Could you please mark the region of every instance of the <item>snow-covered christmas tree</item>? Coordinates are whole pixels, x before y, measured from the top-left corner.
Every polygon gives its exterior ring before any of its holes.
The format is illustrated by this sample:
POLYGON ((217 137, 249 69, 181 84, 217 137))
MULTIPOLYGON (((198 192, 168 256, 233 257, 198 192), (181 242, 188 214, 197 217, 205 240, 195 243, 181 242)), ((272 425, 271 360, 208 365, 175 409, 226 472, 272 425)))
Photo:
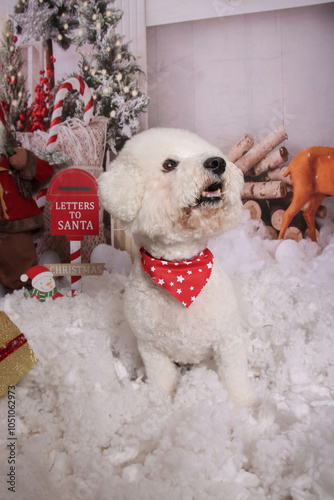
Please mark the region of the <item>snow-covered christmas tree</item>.
MULTIPOLYGON (((58 0, 19 0, 14 9, 16 29, 22 43, 32 40, 43 40, 47 47, 46 60, 50 70, 53 74, 53 59, 52 40, 56 41, 63 49, 67 49, 74 42, 81 54, 78 71, 66 77, 80 75, 92 90, 94 99, 94 115, 108 117, 107 132, 107 149, 116 153, 130 137, 139 130, 139 118, 141 113, 147 109, 149 97, 139 89, 139 78, 144 73, 129 49, 129 45, 116 31, 116 27, 123 14, 121 10, 114 7, 114 1, 98 0, 58 0)), ((76 91, 69 93, 64 102, 62 120, 75 116, 82 117, 82 104, 78 97, 76 91)), ((52 76, 49 83, 53 87, 52 76)))
MULTIPOLYGON (((114 152, 118 151, 123 145, 139 128, 139 119, 140 113, 146 110, 150 99, 139 89, 139 77, 143 73, 135 58, 131 53, 128 46, 124 41, 123 37, 117 34, 115 29, 122 16, 122 11, 113 7, 113 2, 107 1, 88 0, 78 3, 78 13, 79 27, 75 39, 76 46, 85 48, 81 53, 82 58, 79 64, 79 72, 82 77, 93 90, 94 106, 95 115, 108 117, 107 138, 107 147, 114 152)), ((75 113, 78 113, 78 99, 73 95, 68 97, 72 100, 72 107, 76 108, 75 113)), ((64 106, 65 118, 72 113, 68 107, 64 106)))
POLYGON ((22 57, 20 48, 17 44, 18 39, 14 32, 14 27, 12 21, 7 21, 6 30, 1 41, 2 47, 2 72, 3 77, 0 82, 0 99, 5 115, 7 126, 18 131, 24 130, 27 121, 28 113, 28 93, 26 89, 26 81, 22 72, 22 57))
MULTIPOLYGON (((77 10, 77 0, 19 0, 15 6, 13 19, 15 23, 17 32, 20 36, 21 42, 24 43, 32 40, 37 41, 43 41, 46 47, 46 61, 52 72, 54 71, 52 58, 53 56, 53 50, 52 41, 55 41, 61 48, 65 50, 69 48, 72 42, 71 34, 74 29, 78 27, 77 10)), ((53 76, 50 82, 51 88, 54 85, 53 76)))

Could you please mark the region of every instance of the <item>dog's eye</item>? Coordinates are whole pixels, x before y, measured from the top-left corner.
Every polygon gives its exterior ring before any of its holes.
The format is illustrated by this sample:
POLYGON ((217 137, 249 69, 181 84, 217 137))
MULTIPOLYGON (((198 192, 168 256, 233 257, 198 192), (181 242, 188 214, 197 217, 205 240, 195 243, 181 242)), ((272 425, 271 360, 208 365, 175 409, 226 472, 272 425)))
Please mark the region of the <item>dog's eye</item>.
POLYGON ((168 172, 174 170, 177 166, 178 164, 179 163, 174 160, 170 159, 168 159, 164 161, 163 166, 164 171, 168 172))

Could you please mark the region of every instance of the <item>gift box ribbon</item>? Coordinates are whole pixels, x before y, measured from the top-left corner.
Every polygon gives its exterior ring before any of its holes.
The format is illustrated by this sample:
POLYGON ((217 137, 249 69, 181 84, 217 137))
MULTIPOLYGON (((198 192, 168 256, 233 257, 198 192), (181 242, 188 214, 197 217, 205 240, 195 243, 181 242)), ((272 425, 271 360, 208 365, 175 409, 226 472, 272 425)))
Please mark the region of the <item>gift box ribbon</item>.
POLYGON ((1 362, 6 358, 17 350, 23 345, 28 342, 27 341, 27 340, 23 333, 22 333, 16 337, 0 348, 0 362, 1 362))

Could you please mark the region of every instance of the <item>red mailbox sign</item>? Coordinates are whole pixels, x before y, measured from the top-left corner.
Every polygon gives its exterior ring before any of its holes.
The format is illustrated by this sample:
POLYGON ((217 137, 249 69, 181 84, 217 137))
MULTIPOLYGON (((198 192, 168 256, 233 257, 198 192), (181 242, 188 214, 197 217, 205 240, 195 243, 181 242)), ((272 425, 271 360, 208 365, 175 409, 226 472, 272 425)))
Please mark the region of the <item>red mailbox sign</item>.
POLYGON ((51 235, 65 235, 68 240, 83 240, 86 235, 99 235, 99 210, 98 187, 95 179, 91 174, 81 169, 71 168, 61 172, 55 176, 50 185, 46 199, 50 200, 51 220, 51 235))

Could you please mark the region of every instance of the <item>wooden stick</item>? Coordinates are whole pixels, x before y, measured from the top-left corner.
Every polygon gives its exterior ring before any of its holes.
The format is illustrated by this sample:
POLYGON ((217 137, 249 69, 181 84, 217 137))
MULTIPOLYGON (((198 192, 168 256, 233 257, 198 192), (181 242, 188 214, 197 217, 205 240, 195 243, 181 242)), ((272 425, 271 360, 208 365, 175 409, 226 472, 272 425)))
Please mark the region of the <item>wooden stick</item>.
POLYGON ((271 151, 280 144, 287 138, 287 134, 283 124, 281 125, 248 151, 248 152, 234 163, 245 173, 253 167, 261 160, 271 151))
POLYGON ((280 165, 288 160, 288 150, 283 146, 271 152, 266 156, 247 173, 247 175, 252 176, 258 176, 264 173, 274 169, 280 165))
POLYGON ((243 187, 242 198, 257 199, 268 199, 283 198, 286 196, 287 192, 286 184, 281 181, 270 181, 268 182, 245 182, 243 187))
POLYGON ((253 137, 247 134, 244 134, 239 140, 229 151, 226 156, 227 156, 228 160, 232 162, 236 162, 239 159, 253 146, 254 142, 254 141, 253 137))

